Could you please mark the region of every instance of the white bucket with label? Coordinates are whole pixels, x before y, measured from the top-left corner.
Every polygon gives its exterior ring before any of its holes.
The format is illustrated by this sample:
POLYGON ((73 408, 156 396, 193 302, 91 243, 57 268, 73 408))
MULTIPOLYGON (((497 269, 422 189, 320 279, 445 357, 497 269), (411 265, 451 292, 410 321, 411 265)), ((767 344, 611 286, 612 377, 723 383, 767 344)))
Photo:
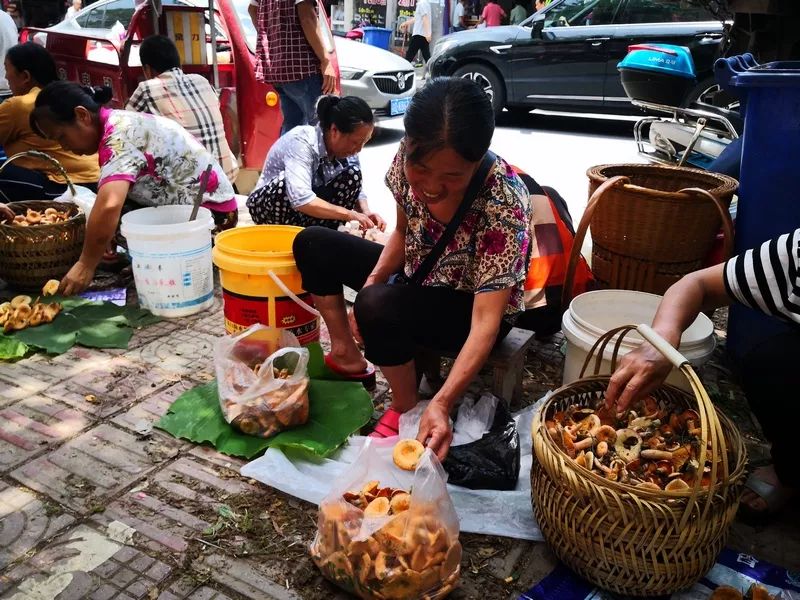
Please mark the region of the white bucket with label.
MULTIPOLYGON (((604 333, 614 328, 630 324, 652 323, 662 296, 642 292, 623 290, 599 290, 581 294, 573 299, 562 320, 562 329, 567 340, 563 384, 571 383, 580 378, 580 371, 591 348, 604 333)), ((715 348, 714 328, 711 320, 701 313, 684 333, 678 350, 689 360, 694 368, 698 368, 707 362, 715 348)), ((635 331, 627 334, 620 348, 619 356, 626 354, 643 343, 643 339, 635 331)), ((599 374, 610 374, 614 343, 609 343, 604 354, 599 374)), ((666 382, 689 391, 688 381, 674 368, 666 382)), ((594 374, 594 362, 587 369, 586 375, 594 374)))
POLYGON ((127 240, 129 253, 131 257, 135 284, 140 305, 156 315, 169 318, 184 317, 201 311, 213 305, 213 294, 212 239, 211 232, 215 225, 210 210, 200 207, 196 221, 188 222, 193 206, 183 205, 140 208, 123 215, 121 222, 121 233, 127 240))

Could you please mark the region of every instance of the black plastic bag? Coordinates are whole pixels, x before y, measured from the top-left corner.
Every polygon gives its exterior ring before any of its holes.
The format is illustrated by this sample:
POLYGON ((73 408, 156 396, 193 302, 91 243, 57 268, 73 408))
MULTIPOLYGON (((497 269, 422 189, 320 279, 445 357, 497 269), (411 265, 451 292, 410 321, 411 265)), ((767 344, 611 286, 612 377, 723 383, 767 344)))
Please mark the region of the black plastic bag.
POLYGON ((504 402, 499 399, 491 428, 481 439, 459 446, 451 447, 443 465, 449 476, 447 483, 473 489, 512 490, 516 488, 520 467, 520 441, 515 422, 504 402))

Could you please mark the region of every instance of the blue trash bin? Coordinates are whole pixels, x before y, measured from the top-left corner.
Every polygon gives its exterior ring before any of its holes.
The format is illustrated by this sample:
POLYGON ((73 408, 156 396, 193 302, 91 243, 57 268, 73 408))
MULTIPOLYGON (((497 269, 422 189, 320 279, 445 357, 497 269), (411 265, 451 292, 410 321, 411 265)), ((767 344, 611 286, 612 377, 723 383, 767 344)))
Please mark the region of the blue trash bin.
POLYGON ((389 50, 390 42, 392 34, 392 30, 384 28, 374 27, 363 27, 363 42, 367 44, 387 50, 389 50))
MULTIPOLYGON (((776 62, 759 65, 746 55, 718 60, 715 66, 718 82, 741 98, 743 102, 745 120, 736 229, 735 250, 738 255, 765 242, 800 227, 800 203, 797 198, 800 187, 800 82, 800 62, 776 62)), ((728 348, 736 359, 743 359, 758 346, 788 330, 791 326, 761 313, 736 305, 731 309, 728 326, 728 348)))

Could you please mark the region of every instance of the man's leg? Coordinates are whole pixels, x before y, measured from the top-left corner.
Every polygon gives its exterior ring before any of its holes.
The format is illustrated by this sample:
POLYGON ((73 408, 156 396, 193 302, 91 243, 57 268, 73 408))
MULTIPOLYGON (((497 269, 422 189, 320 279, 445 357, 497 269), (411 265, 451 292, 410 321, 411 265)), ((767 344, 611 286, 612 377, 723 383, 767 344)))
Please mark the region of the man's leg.
POLYGON ((408 48, 405 57, 405 59, 413 64, 413 62, 420 48, 419 43, 419 39, 425 39, 417 35, 413 35, 410 40, 408 48))
POLYGON ((314 75, 304 80, 305 88, 303 97, 299 102, 304 115, 304 124, 317 124, 316 105, 318 100, 322 93, 322 84, 323 80, 321 75, 314 75))
POLYGON ((303 124, 303 112, 296 99, 298 95, 296 90, 297 82, 292 82, 275 86, 280 98, 281 111, 283 118, 283 123, 281 129, 281 136, 295 127, 303 124))

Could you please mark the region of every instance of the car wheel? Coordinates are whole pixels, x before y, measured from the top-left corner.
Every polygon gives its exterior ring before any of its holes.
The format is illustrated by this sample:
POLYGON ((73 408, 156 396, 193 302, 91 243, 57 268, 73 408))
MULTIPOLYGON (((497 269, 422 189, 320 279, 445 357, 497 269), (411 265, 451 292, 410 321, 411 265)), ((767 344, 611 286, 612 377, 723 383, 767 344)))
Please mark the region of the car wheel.
POLYGON ((454 72, 454 76, 472 80, 476 82, 484 91, 490 99, 495 115, 499 115, 502 111, 505 105, 505 91, 501 79, 492 68, 478 63, 464 65, 454 72))
POLYGON ((691 90, 682 106, 688 107, 697 102, 703 103, 720 108, 735 111, 739 109, 739 99, 727 92, 721 89, 713 77, 700 82, 691 90))

